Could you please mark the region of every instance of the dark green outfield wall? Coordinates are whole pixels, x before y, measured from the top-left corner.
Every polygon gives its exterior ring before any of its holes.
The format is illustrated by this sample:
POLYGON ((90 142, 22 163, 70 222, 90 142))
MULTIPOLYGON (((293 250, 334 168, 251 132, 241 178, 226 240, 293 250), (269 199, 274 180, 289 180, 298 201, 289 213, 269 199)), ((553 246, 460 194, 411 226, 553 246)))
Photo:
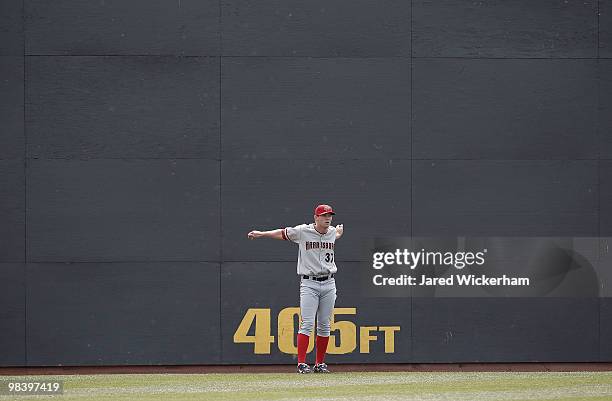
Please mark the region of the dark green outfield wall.
MULTIPOLYGON (((361 297, 354 272, 362 255, 362 241, 375 236, 538 236, 603 237, 612 235, 612 0, 478 1, 256 1, 80 1, 3 0, 0 11, 0 366, 154 364, 281 363, 293 361, 286 335, 293 327, 285 309, 298 306, 295 248, 286 242, 245 240, 249 229, 282 227, 310 221, 312 207, 320 202, 332 203, 347 231, 337 246, 339 308, 344 308, 344 340, 333 344, 351 353, 329 355, 332 362, 612 361, 612 298, 474 299, 395 298, 374 300, 361 297), (234 343, 234 334, 250 308, 257 309, 260 349, 271 353, 256 354, 252 343, 234 343), (385 352, 385 330, 393 334, 393 352, 385 352)), ((609 293, 610 281, 602 280, 602 293, 609 293)))

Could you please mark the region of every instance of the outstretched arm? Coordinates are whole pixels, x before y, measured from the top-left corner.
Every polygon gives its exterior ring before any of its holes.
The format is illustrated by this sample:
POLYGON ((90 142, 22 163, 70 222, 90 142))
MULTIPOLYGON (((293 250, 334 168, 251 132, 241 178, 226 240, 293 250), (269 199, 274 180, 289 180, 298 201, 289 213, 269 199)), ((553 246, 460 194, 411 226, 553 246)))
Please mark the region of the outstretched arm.
POLYGON ((284 239, 282 233, 283 229, 274 229, 276 230, 266 231, 260 231, 254 230, 249 232, 248 234, 248 238, 252 240, 259 238, 270 238, 279 240, 283 240, 284 239))
POLYGON ((336 226, 336 239, 339 239, 343 234, 343 224, 340 224, 336 226))

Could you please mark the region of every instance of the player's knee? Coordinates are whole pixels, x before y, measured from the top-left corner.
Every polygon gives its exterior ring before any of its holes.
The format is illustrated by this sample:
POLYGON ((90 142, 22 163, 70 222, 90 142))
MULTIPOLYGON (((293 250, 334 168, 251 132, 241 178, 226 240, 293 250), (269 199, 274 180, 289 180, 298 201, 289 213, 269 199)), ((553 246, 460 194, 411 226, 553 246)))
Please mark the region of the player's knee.
POLYGON ((314 326, 314 318, 313 320, 309 319, 303 319, 300 324, 299 334, 300 333, 311 336, 314 326))
POLYGON ((328 322, 326 323, 319 323, 317 326, 317 335, 326 337, 330 335, 330 323, 328 322))

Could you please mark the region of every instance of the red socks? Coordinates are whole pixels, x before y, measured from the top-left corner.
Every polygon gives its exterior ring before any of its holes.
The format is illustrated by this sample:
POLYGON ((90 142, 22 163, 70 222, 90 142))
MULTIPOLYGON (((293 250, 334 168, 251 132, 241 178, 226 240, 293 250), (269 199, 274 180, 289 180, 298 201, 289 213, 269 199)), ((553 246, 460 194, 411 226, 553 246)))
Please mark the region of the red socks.
MULTIPOLYGON (((306 357, 309 341, 309 336, 299 333, 297 335, 298 362, 299 363, 305 363, 306 357)), ((329 341, 329 337, 323 337, 316 335, 316 363, 318 364, 324 362, 325 355, 329 341)))
POLYGON ((330 337, 326 337, 318 336, 317 334, 316 341, 316 364, 322 363, 324 362, 325 354, 327 349, 329 338, 330 337))
POLYGON ((298 333, 297 336, 298 359, 298 363, 305 363, 306 356, 307 350, 309 343, 309 336, 305 335, 301 333, 298 333))

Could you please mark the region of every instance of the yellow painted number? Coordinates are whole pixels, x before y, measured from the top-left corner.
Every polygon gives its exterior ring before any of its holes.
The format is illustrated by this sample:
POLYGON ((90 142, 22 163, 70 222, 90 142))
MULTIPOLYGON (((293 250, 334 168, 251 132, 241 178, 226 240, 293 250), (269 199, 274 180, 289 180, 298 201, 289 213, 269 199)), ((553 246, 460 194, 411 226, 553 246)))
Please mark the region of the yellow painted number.
MULTIPOLYGON (((357 341, 359 341, 359 353, 370 353, 370 342, 378 340, 377 331, 384 334, 384 353, 395 353, 395 333, 400 331, 400 326, 361 326, 358 331, 355 323, 347 320, 335 320, 338 315, 356 315, 356 308, 352 308, 334 308, 331 320, 331 331, 338 334, 331 334, 327 350, 328 354, 347 354, 353 352, 357 347, 357 341)), ((271 333, 271 308, 249 308, 245 314, 234 334, 233 339, 234 343, 254 343, 254 354, 271 354, 271 345, 275 340, 271 333), (255 322, 254 335, 248 334, 255 322)), ((279 312, 277 322, 278 348, 282 353, 297 355, 295 317, 301 322, 300 307, 289 307, 283 309, 279 312)), ((311 352, 314 348, 315 340, 315 334, 310 332, 310 339, 307 352, 311 352)))
POLYGON ((330 331, 339 330, 339 345, 336 346, 336 335, 330 335, 330 339, 328 344, 327 353, 332 354, 346 354, 355 350, 356 346, 356 325, 349 321, 335 321, 336 315, 356 315, 356 308, 335 308, 331 318, 331 324, 330 331))
MULTIPOLYGON (((301 321, 300 311, 300 307, 289 307, 280 311, 278 317, 278 346, 280 351, 287 354, 297 354, 297 346, 295 343, 296 334, 294 319, 296 314, 301 321)), ((311 352, 314 347, 314 336, 310 335, 307 352, 311 352)))
POLYGON ((270 308, 249 308, 234 334, 233 339, 234 343, 254 343, 254 354, 270 354, 270 344, 274 342, 274 338, 271 334, 271 325, 270 308), (255 331, 254 335, 247 335, 252 325, 255 319, 255 331))

